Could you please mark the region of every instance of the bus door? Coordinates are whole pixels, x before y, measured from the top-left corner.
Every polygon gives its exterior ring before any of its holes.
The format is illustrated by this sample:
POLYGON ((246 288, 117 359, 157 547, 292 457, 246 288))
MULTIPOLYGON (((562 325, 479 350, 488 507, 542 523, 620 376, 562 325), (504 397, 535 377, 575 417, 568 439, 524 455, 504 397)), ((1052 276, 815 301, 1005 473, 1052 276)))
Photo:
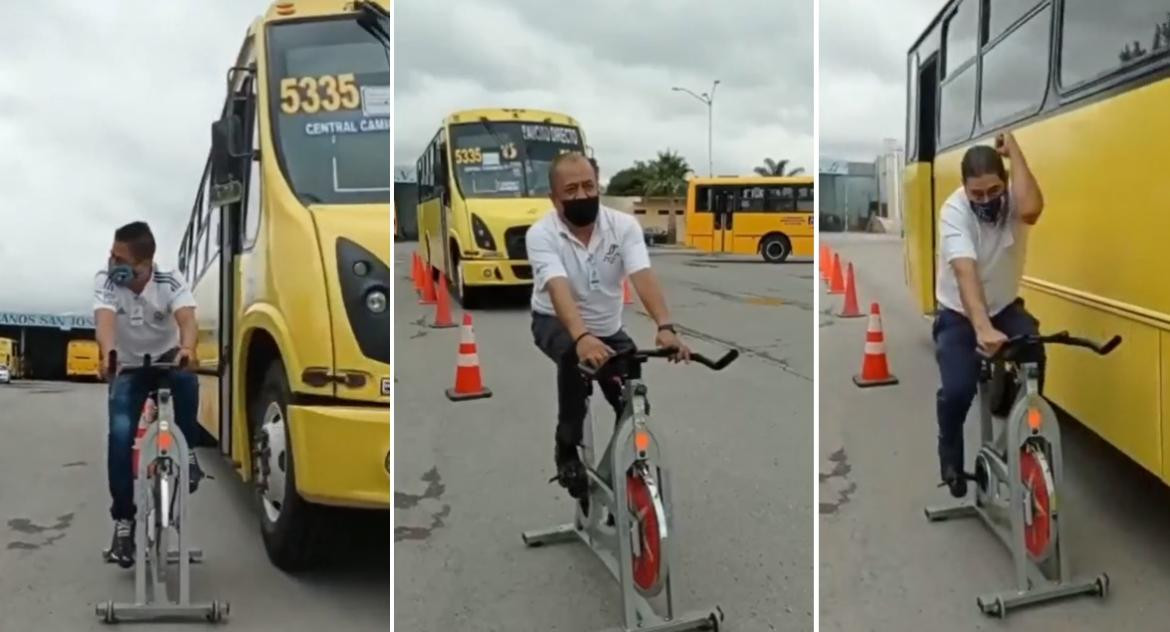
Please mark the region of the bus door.
POLYGON ((237 291, 237 280, 240 269, 240 256, 246 236, 254 238, 254 228, 258 222, 260 186, 259 177, 258 127, 256 123, 255 67, 234 67, 229 73, 229 96, 222 119, 213 125, 213 143, 211 161, 211 205, 219 208, 216 242, 219 248, 218 275, 218 324, 216 338, 219 425, 218 440, 220 452, 238 467, 240 462, 234 450, 233 405, 234 356, 236 337, 235 319, 242 298, 237 291))
POLYGON ((730 253, 734 251, 734 226, 735 212, 738 201, 737 191, 735 187, 712 187, 712 203, 714 219, 713 243, 712 252, 730 253))
POLYGON ((686 232, 688 241, 690 246, 704 252, 712 252, 716 251, 713 240, 714 230, 714 216, 712 202, 712 193, 715 187, 704 185, 694 186, 693 193, 694 199, 688 202, 693 205, 693 210, 687 218, 686 232))

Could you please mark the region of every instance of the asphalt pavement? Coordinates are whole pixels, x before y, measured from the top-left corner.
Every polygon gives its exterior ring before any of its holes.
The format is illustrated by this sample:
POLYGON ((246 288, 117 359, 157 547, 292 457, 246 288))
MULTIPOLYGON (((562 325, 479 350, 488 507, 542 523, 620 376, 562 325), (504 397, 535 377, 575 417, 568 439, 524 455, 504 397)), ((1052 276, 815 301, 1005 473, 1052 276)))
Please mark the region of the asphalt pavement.
MULTIPOLYGON (((850 379, 861 367, 867 319, 840 320, 830 314, 840 306, 841 297, 826 297, 821 285, 820 344, 820 622, 823 632, 930 630, 1165 630, 1170 586, 1170 490, 1073 419, 1062 424, 1066 478, 1061 493, 1072 574, 1079 577, 1107 572, 1113 581, 1107 599, 1083 597, 1013 611, 1005 621, 985 617, 976 606, 976 595, 1013 588, 1014 576, 1008 551, 977 519, 928 524, 922 508, 952 500, 946 490, 937 488, 935 398, 938 376, 931 343, 929 321, 917 313, 905 284, 900 241, 892 236, 825 235, 824 240, 856 268, 859 298, 864 311, 873 300, 880 303, 889 364, 900 384, 869 389, 856 388, 850 379)), ((978 440, 974 405, 966 427, 969 461, 978 440)))
MULTIPOLYGON (((0 629, 5 632, 110 630, 95 617, 94 604, 108 600, 133 601, 133 571, 102 563, 100 551, 109 545, 112 530, 106 472, 106 392, 104 384, 17 381, 0 387, 0 563, 0 629)), ((213 449, 200 449, 200 463, 216 480, 205 480, 192 499, 191 540, 204 551, 204 563, 192 566, 192 599, 227 599, 232 605, 226 629, 241 631, 382 631, 389 627, 389 513, 363 515, 335 524, 345 543, 324 569, 301 575, 287 575, 271 565, 264 552, 247 488, 213 449)), ((188 630, 207 624, 194 623, 122 625, 153 632, 188 630)))
MULTIPOLYGON (((452 403, 443 394, 453 384, 459 329, 430 329, 433 308, 420 306, 409 282, 411 243, 396 244, 395 411, 395 621, 397 629, 424 632, 456 630, 589 632, 619 623, 619 589, 599 560, 577 544, 525 549, 520 532, 569 521, 573 510, 561 487, 547 482, 554 473, 552 449, 556 414, 554 365, 533 345, 526 296, 510 296, 472 313, 484 384, 494 392, 492 398, 452 403)), ((655 433, 664 443, 672 470, 676 536, 672 550, 678 608, 684 611, 719 604, 727 614, 724 631, 812 630, 812 482, 814 283, 811 261, 771 265, 757 259, 704 256, 691 251, 654 248, 651 255, 675 317, 693 348, 715 357, 730 347, 741 350, 741 358, 719 374, 700 367, 650 363, 645 372, 655 433)), ((626 327, 641 347, 653 345, 654 326, 637 303, 626 307, 626 327)))

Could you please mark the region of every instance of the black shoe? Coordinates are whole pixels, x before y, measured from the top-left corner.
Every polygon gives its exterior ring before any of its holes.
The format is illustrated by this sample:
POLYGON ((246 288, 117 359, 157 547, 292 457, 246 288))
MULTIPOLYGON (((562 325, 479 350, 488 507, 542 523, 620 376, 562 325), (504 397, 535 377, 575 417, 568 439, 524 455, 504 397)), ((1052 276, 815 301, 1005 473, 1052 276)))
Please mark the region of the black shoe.
POLYGON ((194 493, 197 489, 201 480, 207 476, 203 472, 196 459, 195 453, 192 449, 188 454, 189 462, 189 469, 188 473, 189 479, 189 493, 194 493))
POLYGON ((131 520, 116 520, 114 533, 109 555, 110 559, 123 568, 131 568, 134 564, 135 550, 134 535, 135 523, 131 520))
POLYGON ((588 477, 584 466, 581 462, 576 447, 566 447, 558 445, 555 455, 557 474, 552 480, 556 481, 569 492, 570 496, 579 500, 585 497, 588 491, 588 477))
POLYGON ((967 492, 967 480, 973 477, 968 474, 950 465, 942 467, 942 482, 939 486, 947 486, 952 496, 956 498, 962 498, 966 496, 967 492))

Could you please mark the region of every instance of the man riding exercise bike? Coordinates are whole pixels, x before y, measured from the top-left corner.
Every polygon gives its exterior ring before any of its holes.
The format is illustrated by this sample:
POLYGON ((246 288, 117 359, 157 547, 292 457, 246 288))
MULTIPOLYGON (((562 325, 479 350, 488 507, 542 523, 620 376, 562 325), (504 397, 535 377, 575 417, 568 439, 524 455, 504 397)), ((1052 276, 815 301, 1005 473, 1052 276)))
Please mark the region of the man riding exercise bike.
MULTIPOLYGON (((194 298, 180 274, 160 270, 154 263, 155 241, 148 224, 134 221, 116 230, 107 267, 95 274, 94 303, 97 340, 103 360, 114 350, 121 367, 139 367, 147 355, 159 362, 183 363, 191 370, 197 365, 195 349, 197 330, 194 298)), ((135 527, 134 474, 131 467, 133 446, 138 420, 150 392, 156 388, 152 373, 130 373, 111 375, 105 361, 99 363, 101 378, 109 381, 108 481, 112 501, 111 516, 115 523, 110 558, 126 569, 134 565, 135 549, 133 536, 135 527)), ((177 424, 190 445, 194 445, 197 437, 198 381, 192 372, 175 370, 169 376, 177 424)), ((190 489, 194 491, 203 475, 191 450, 190 489)))
MULTIPOLYGON (((937 392, 938 452, 942 480, 954 497, 965 497, 970 474, 964 472, 963 424, 976 393, 980 366, 979 354, 992 355, 1012 336, 1038 334, 1038 321, 1026 310, 1018 292, 1025 257, 1028 228, 1037 222, 1045 205, 1040 189, 1012 133, 997 136, 997 148, 979 145, 968 148, 961 162, 962 185, 945 200, 940 213, 940 246, 936 297, 940 306, 932 330, 942 385, 937 392), (1002 159, 1006 155, 1012 162, 1010 181, 1002 159)), ((1043 346, 1031 346, 1020 360, 1038 363, 1042 374, 1045 360, 1043 346)))
MULTIPOLYGON (((558 418, 555 455, 558 481, 578 500, 588 492, 588 479, 577 448, 581 443, 590 383, 577 366, 581 361, 596 368, 602 366, 611 356, 632 350, 636 345, 622 329, 623 281, 627 276, 645 307, 658 326, 657 347, 677 349, 671 361, 689 361, 690 350, 676 336, 659 282, 650 267, 650 259, 639 223, 630 215, 600 206, 596 163, 576 151, 556 156, 549 169, 550 198, 555 208, 532 225, 526 233, 527 255, 533 268, 532 329, 535 345, 557 364, 558 418)), ((622 408, 620 384, 612 379, 599 382, 604 395, 620 416, 622 408)))

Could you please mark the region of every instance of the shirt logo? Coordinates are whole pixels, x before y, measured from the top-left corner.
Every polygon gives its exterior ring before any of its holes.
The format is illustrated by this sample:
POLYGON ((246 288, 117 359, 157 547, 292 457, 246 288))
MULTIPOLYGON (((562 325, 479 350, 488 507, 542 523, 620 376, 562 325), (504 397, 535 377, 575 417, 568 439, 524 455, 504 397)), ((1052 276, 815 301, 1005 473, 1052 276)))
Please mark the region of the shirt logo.
POLYGON ((618 256, 619 256, 618 251, 619 247, 618 244, 610 244, 606 253, 603 258, 604 262, 608 264, 613 264, 618 256))
POLYGON ((159 311, 155 311, 157 312, 154 312, 154 320, 157 322, 162 322, 165 316, 164 312, 159 311))

